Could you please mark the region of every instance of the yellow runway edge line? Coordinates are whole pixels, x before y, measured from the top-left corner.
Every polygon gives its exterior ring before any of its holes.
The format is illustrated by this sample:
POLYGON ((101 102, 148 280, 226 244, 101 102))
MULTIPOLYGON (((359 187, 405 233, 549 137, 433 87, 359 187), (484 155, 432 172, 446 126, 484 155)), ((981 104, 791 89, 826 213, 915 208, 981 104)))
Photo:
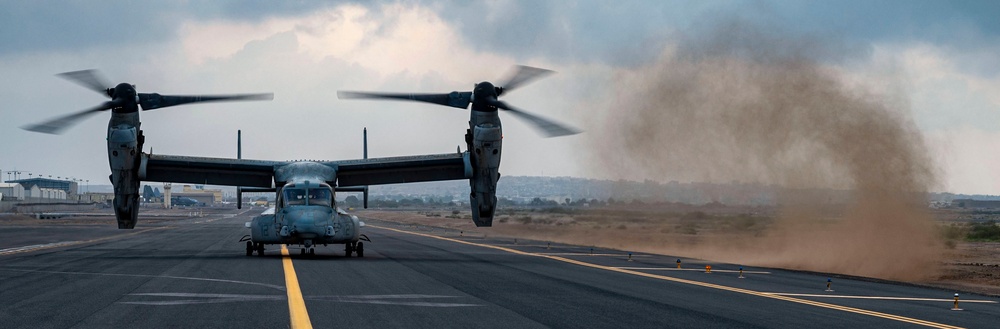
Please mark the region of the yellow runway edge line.
POLYGON ((635 271, 589 263, 561 257, 526 252, 508 248, 476 243, 433 235, 377 226, 368 224, 367 227, 378 228, 403 233, 421 236, 470 245, 500 250, 516 254, 541 257, 573 264, 594 268, 675 282, 740 293, 819 307, 876 317, 936 328, 943 328, 952 329, 960 327, 923 320, 851 307, 819 302, 738 288, 666 276, 635 271))
MULTIPOLYGON (((831 295, 811 294, 787 293, 767 292, 766 294, 780 295, 785 296, 810 297, 823 298, 833 298, 856 299, 892 300, 923 301, 949 302, 953 302, 953 299, 929 298, 905 297, 877 296, 864 296, 842 295, 831 295)), ((996 301, 982 300, 962 299, 961 303, 987 303, 996 304, 996 301)))
POLYGON ((298 283, 296 274, 287 247, 281 244, 281 250, 285 279, 290 318, 290 326, 294 329, 311 329, 312 327, 300 288, 298 283))

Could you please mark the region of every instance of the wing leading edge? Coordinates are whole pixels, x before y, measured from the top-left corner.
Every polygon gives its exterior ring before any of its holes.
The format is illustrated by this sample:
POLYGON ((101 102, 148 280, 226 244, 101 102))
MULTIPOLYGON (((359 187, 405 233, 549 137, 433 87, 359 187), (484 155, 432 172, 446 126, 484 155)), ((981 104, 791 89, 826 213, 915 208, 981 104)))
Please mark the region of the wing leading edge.
POLYGON ((324 162, 321 163, 337 167, 337 186, 352 186, 375 185, 463 179, 468 179, 472 177, 471 165, 467 152, 459 153, 381 158, 324 162))
MULTIPOLYGON (((284 183, 274 181, 275 169, 292 162, 242 159, 196 157, 168 155, 154 155, 143 153, 140 161, 139 180, 151 181, 270 188, 284 183)), ((355 186, 449 180, 468 179, 473 176, 467 152, 442 154, 320 162, 319 163, 336 169, 337 186, 355 186)))
POLYGON ((238 186, 269 188, 273 186, 274 168, 287 162, 243 159, 197 157, 166 155, 155 155, 143 153, 140 161, 139 178, 143 181, 149 181, 238 186))

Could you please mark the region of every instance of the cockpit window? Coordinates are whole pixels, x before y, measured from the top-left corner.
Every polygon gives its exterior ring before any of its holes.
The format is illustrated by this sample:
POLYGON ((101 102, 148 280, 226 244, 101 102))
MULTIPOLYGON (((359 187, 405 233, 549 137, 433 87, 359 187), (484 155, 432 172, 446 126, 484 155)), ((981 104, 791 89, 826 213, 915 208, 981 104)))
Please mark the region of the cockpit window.
POLYGON ((299 188, 286 188, 284 191, 284 206, 306 205, 323 206, 332 207, 332 194, 330 188, 324 187, 307 189, 299 188))
POLYGON ((313 188, 309 190, 309 199, 308 204, 313 205, 332 206, 331 202, 332 198, 330 190, 327 188, 313 188))
POLYGON ((286 206, 297 205, 306 205, 307 190, 303 189, 293 189, 286 188, 284 191, 284 201, 286 206))

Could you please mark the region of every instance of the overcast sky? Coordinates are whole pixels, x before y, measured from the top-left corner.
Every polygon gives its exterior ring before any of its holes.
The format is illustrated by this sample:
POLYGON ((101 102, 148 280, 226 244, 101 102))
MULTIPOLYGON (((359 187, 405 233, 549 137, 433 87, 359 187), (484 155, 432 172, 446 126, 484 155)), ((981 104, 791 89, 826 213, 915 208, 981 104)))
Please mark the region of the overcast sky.
MULTIPOLYGON (((59 136, 25 132, 21 126, 96 105, 105 98, 57 77, 56 73, 95 68, 113 81, 135 83, 139 92, 170 94, 275 92, 272 102, 207 104, 183 106, 141 113, 147 152, 198 156, 235 157, 235 130, 244 130, 244 157, 277 160, 306 159, 331 160, 361 158, 361 127, 368 127, 371 157, 453 152, 462 143, 469 112, 434 105, 337 99, 336 90, 367 90, 433 92, 467 91, 479 81, 499 81, 515 63, 543 67, 559 72, 505 96, 504 100, 531 112, 587 130, 601 129, 600 123, 587 119, 606 116, 617 71, 643 69, 690 35, 718 21, 735 19, 763 25, 787 35, 816 36, 837 46, 837 55, 820 58, 827 65, 869 84, 873 92, 901 98, 942 173, 940 190, 963 193, 1000 194, 1000 33, 1000 2, 992 1, 530 1, 389 1, 385 2, 253 1, 181 1, 173 2, 41 1, 13 0, 0 3, 0 170, 85 179, 106 185, 108 170, 105 139, 108 114, 97 114, 59 136)), ((640 179, 627 171, 595 173, 581 163, 597 156, 584 135, 545 139, 515 117, 501 114, 504 124, 503 174, 640 179)))

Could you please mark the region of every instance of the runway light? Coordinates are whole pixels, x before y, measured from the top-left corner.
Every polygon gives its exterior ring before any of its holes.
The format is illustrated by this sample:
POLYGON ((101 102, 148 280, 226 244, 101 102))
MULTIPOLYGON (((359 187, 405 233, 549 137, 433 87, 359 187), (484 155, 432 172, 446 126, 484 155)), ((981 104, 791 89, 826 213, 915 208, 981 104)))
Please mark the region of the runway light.
POLYGON ((959 299, 959 295, 960 294, 956 293, 954 295, 954 305, 952 309, 950 310, 957 311, 961 311, 962 309, 958 307, 959 299))
POLYGON ((464 236, 464 231, 460 231, 460 236, 464 236))
POLYGON ((550 244, 552 243, 548 242, 547 243, 547 249, 550 249, 550 244))
POLYGON ((743 268, 741 265, 739 268, 739 277, 737 278, 741 279, 746 278, 743 275, 743 268))
POLYGON ((628 257, 627 261, 631 261, 630 262, 632 261, 632 253, 630 252, 628 253, 628 257))
POLYGON ((590 251, 590 255, 593 255, 594 254, 594 250, 591 246, 590 251))
POLYGON ((705 273, 709 273, 710 275, 711 271, 711 265, 706 265, 705 268, 705 273))
POLYGON ((827 287, 825 291, 830 292, 835 291, 831 289, 832 282, 832 278, 828 278, 827 283, 827 287))
POLYGON ((677 268, 680 269, 681 267, 681 259, 678 258, 676 262, 677 268))

